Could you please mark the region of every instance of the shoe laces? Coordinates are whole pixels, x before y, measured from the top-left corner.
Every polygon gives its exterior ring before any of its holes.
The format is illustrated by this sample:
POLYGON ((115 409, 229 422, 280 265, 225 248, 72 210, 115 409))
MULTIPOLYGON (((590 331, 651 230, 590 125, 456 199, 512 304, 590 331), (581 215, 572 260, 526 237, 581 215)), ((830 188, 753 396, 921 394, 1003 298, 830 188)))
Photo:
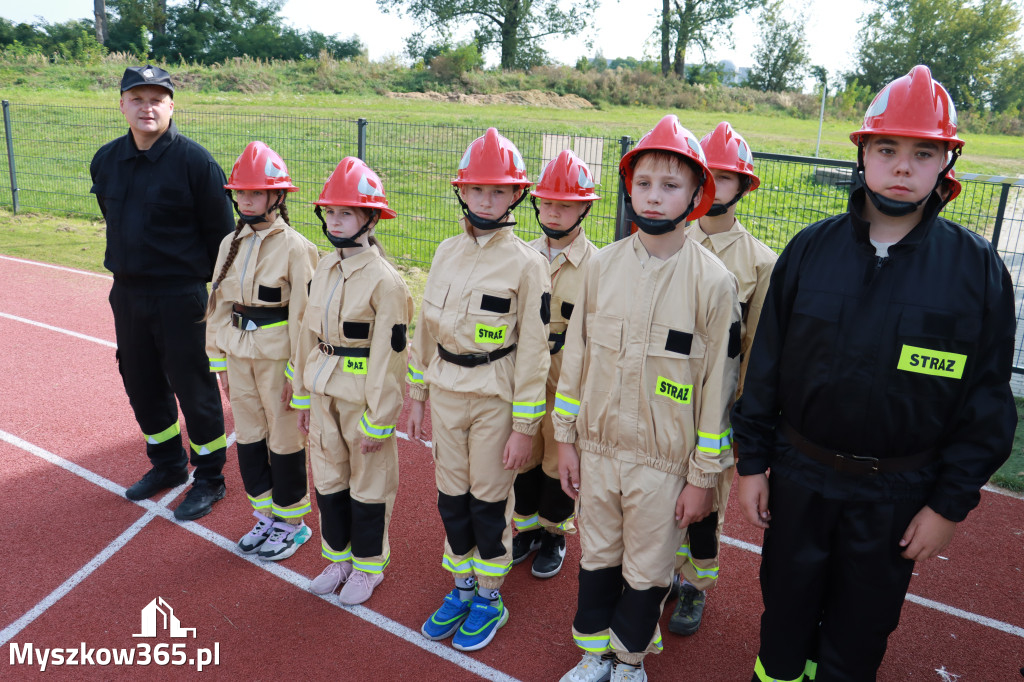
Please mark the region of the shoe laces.
POLYGON ((622 682, 639 682, 643 677, 644 672, 642 664, 635 666, 619 662, 614 662, 613 667, 616 673, 614 677, 622 682))

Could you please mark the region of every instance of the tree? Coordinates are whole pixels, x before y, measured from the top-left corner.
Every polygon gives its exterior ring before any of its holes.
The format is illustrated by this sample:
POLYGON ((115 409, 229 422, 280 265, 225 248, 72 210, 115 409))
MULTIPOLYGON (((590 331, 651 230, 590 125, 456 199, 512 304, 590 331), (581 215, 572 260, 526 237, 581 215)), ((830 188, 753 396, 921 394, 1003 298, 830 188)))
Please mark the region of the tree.
POLYGON ((40 54, 52 59, 56 57, 66 60, 85 61, 98 60, 107 51, 95 38, 93 24, 87 20, 73 20, 57 23, 49 23, 39 18, 34 24, 21 23, 16 24, 0 16, 0 49, 17 54, 40 54))
POLYGON ((746 83, 748 87, 767 92, 777 92, 800 89, 810 63, 805 29, 806 17, 804 12, 790 20, 785 17, 785 6, 783 0, 775 0, 764 7, 761 18, 761 37, 759 45, 755 48, 754 55, 756 64, 747 77, 746 83))
POLYGON ((105 0, 94 0, 94 23, 96 40, 101 44, 106 44, 107 26, 106 9, 105 0))
POLYGON ((575 0, 569 4, 568 11, 562 9, 563 2, 559 0, 376 0, 381 12, 411 17, 421 28, 407 40, 407 50, 413 59, 419 59, 427 41, 426 34, 436 33, 448 40, 454 27, 471 21, 475 29, 474 40, 481 51, 490 47, 497 47, 500 52, 500 65, 503 69, 526 68, 546 61, 546 56, 541 46, 541 39, 553 35, 577 35, 585 31, 600 0, 575 0))
MULTIPOLYGON (((764 6, 765 0, 672 0, 674 10, 667 19, 664 1, 661 22, 661 27, 668 25, 670 31, 675 36, 673 71, 680 77, 685 76, 685 63, 688 46, 694 44, 701 50, 703 57, 717 38, 724 37, 731 39, 731 24, 736 15, 764 6)), ((662 72, 667 75, 667 68, 663 51, 662 72)))
POLYGON ((1014 0, 875 0, 873 9, 862 18, 862 38, 858 49, 856 72, 849 75, 876 92, 889 82, 907 73, 916 64, 928 64, 934 77, 946 87, 957 106, 963 109, 977 108, 992 100, 997 66, 1010 58, 1015 50, 1015 36, 1021 25, 1020 9, 1014 0))

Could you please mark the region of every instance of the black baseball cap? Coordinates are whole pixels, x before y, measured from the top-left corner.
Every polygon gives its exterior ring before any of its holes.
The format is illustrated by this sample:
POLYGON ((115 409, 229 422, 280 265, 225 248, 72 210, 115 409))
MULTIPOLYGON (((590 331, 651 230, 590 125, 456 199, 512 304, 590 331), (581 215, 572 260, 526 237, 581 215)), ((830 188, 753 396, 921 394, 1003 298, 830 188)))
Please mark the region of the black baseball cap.
POLYGON ((169 73, 161 68, 152 66, 148 64, 146 66, 128 67, 123 74, 120 85, 120 90, 122 93, 133 88, 144 85, 152 85, 162 87, 168 90, 173 97, 174 91, 174 87, 169 73))

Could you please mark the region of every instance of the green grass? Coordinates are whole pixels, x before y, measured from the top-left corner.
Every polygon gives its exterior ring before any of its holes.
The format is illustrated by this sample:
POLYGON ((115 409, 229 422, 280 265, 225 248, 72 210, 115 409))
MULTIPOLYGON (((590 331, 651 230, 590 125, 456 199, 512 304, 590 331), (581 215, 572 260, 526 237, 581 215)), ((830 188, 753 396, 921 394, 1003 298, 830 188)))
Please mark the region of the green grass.
POLYGON ((1024 398, 1015 398, 1018 417, 1018 424, 1015 432, 1012 451, 1008 460, 996 473, 991 480, 992 484, 1020 493, 1024 493, 1024 398))

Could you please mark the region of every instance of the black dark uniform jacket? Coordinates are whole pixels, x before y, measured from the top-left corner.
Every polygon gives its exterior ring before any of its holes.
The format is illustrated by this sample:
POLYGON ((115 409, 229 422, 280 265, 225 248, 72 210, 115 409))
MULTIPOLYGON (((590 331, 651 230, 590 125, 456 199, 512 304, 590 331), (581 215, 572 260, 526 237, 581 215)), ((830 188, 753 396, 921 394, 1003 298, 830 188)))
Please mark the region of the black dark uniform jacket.
POLYGON ((139 151, 130 132, 102 146, 94 156, 90 168, 93 184, 91 192, 95 194, 107 224, 107 244, 104 263, 118 281, 168 293, 175 293, 210 281, 220 242, 234 227, 231 206, 222 187, 226 182, 223 171, 206 149, 178 132, 172 119, 168 129, 149 150, 139 151))
POLYGON ((858 214, 866 196, 860 188, 851 195, 848 212, 809 226, 791 240, 776 264, 755 339, 742 398, 733 408, 732 419, 741 475, 771 471, 795 479, 833 499, 920 499, 949 520, 962 521, 980 500, 980 489, 1009 455, 1017 419, 1009 383, 1015 332, 1014 295, 1011 278, 995 249, 985 239, 937 215, 939 206, 933 195, 922 221, 881 260, 868 240, 868 224, 858 214), (907 456, 933 447, 939 453, 934 463, 912 472, 861 476, 842 475, 795 451, 775 428, 782 419, 815 444, 849 454, 882 458, 907 456))

